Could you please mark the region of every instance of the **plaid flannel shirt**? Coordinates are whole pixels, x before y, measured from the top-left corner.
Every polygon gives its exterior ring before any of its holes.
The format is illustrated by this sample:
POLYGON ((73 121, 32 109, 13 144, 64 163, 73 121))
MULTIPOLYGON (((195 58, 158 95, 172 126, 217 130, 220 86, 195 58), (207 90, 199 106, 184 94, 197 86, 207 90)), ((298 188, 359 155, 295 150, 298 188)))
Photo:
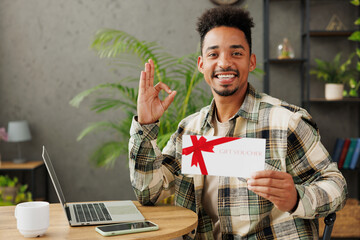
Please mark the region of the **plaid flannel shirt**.
MULTIPOLYGON (((227 136, 261 138, 266 138, 266 148, 265 169, 287 172, 292 175, 299 197, 298 205, 295 211, 290 213, 280 211, 269 201, 248 190, 246 179, 233 177, 219 177, 218 200, 218 211, 223 239, 318 239, 318 217, 323 217, 332 212, 339 210, 344 206, 347 195, 346 181, 321 143, 318 130, 310 115, 303 109, 258 92, 249 83, 246 97, 241 107, 235 116, 230 119, 231 127, 227 136)), ((185 175, 181 174, 182 134, 197 135, 213 135, 212 119, 215 106, 214 99, 210 105, 182 120, 177 129, 162 152, 156 147, 156 140, 159 128, 158 123, 141 126, 134 117, 130 132, 129 153, 129 162, 131 182, 138 200, 145 205, 151 205, 175 192, 175 204, 190 209, 198 214, 198 228, 183 239, 213 239, 212 231, 213 223, 204 210, 202 204, 202 194, 204 179, 201 175, 185 175)))

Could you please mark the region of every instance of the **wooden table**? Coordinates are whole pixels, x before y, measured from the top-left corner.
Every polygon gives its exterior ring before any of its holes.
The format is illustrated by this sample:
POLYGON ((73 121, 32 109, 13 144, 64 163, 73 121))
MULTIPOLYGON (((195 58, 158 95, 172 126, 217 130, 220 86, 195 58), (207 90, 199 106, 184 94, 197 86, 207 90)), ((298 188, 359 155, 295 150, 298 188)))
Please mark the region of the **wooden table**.
MULTIPOLYGON (((134 202, 145 218, 159 225, 159 230, 155 231, 108 237, 104 237, 95 231, 95 226, 77 227, 70 227, 60 204, 50 204, 50 225, 46 233, 38 239, 47 239, 56 240, 75 239, 79 240, 84 239, 88 240, 95 239, 100 239, 115 240, 119 239, 123 240, 134 239, 172 239, 181 236, 190 232, 196 228, 198 219, 197 214, 192 211, 185 208, 170 205, 152 206, 141 206, 138 202, 134 202)), ((16 221, 14 214, 15 206, 8 206, 4 207, 0 207, 0 239, 8 240, 19 239, 26 239, 17 231, 16 221)))

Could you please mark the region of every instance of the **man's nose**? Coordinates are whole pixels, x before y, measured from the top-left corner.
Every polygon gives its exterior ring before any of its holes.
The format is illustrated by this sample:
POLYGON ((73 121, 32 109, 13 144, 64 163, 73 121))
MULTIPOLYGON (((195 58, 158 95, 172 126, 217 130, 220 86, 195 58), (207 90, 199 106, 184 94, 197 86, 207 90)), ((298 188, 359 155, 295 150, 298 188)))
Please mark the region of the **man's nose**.
POLYGON ((221 55, 218 62, 218 66, 223 69, 226 69, 230 67, 231 65, 231 61, 229 57, 227 55, 223 54, 224 55, 221 55))

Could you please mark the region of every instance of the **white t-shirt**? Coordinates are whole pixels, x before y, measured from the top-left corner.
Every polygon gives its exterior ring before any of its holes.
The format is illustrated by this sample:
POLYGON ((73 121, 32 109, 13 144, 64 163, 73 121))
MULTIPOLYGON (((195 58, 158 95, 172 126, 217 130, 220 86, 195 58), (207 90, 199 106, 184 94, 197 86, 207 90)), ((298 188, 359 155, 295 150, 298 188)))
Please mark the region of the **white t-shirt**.
MULTIPOLYGON (((218 192, 219 180, 218 176, 212 176, 208 175, 205 176, 203 192, 202 200, 202 204, 206 212, 212 220, 214 224, 214 228, 213 233, 215 239, 221 239, 220 223, 218 215, 218 192)), ((228 121, 223 123, 219 122, 215 111, 215 115, 213 123, 214 127, 214 136, 226 136, 230 128, 230 122, 228 121)))

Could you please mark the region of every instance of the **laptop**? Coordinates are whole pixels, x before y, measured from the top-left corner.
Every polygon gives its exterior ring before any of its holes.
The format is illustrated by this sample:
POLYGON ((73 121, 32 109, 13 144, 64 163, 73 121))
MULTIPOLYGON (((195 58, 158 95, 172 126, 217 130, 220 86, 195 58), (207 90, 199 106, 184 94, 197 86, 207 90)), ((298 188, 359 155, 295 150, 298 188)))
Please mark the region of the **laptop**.
POLYGON ((101 202, 67 203, 66 201, 59 182, 50 159, 49 155, 44 146, 43 147, 42 156, 60 202, 64 210, 66 216, 68 220, 70 226, 79 226, 94 225, 109 224, 114 223, 136 221, 141 221, 145 220, 144 216, 141 213, 136 207, 132 201, 107 201, 101 202))

